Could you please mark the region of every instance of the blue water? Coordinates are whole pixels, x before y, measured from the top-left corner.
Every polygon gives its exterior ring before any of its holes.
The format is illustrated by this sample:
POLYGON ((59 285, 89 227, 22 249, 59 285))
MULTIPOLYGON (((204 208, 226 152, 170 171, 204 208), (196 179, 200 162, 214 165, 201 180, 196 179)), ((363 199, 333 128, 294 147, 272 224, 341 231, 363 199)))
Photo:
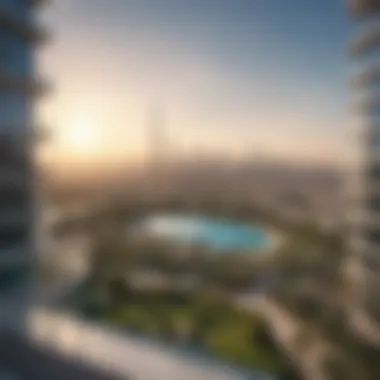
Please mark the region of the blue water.
POLYGON ((162 237, 178 241, 182 243, 202 244, 214 250, 223 252, 260 250, 264 249, 268 246, 269 240, 267 231, 263 228, 257 227, 242 223, 214 219, 202 217, 169 215, 168 214, 151 216, 144 220, 141 227, 143 231, 162 237))

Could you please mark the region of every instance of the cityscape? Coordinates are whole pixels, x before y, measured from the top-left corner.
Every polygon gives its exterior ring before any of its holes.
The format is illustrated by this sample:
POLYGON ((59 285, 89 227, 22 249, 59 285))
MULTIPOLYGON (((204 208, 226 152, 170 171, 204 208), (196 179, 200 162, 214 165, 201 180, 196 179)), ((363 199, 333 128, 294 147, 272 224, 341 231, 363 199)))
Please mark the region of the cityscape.
POLYGON ((0 379, 219 380, 376 380, 380 378, 380 229, 376 218, 380 203, 377 191, 378 108, 377 85, 379 80, 380 8, 379 0, 348 0, 342 3, 269 0, 265 2, 213 0, 187 2, 175 0, 0 0, 0 379))

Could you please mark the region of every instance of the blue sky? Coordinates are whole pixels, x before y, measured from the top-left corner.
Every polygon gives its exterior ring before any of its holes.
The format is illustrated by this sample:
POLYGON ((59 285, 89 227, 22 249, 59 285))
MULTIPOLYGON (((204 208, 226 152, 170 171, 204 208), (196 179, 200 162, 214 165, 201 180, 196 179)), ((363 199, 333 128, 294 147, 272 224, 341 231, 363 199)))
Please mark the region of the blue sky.
POLYGON ((62 133, 61 150, 84 155, 80 148, 79 138, 88 139, 86 156, 99 152, 114 160, 129 156, 135 158, 143 155, 147 139, 149 106, 153 102, 160 104, 168 136, 173 146, 182 151, 205 150, 226 152, 235 155, 255 153, 292 160, 335 161, 335 156, 346 162, 350 153, 347 136, 350 132, 347 111, 347 75, 350 66, 345 50, 353 29, 341 0, 78 0, 61 0, 47 12, 46 19, 57 38, 45 54, 43 69, 52 76, 56 85, 56 95, 47 103, 44 117, 62 133), (85 133, 86 128, 95 132, 85 133))

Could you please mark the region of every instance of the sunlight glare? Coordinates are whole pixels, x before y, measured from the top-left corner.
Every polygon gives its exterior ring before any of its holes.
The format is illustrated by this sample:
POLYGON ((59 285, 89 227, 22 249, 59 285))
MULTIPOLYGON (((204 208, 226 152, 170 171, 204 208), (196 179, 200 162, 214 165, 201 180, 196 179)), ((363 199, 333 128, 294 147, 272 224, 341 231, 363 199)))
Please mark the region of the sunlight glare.
POLYGON ((94 123, 89 120, 77 120, 68 124, 66 128, 62 130, 61 139, 61 143, 64 149, 68 152, 81 155, 85 154, 96 153, 100 148, 99 144, 100 140, 97 135, 94 123))

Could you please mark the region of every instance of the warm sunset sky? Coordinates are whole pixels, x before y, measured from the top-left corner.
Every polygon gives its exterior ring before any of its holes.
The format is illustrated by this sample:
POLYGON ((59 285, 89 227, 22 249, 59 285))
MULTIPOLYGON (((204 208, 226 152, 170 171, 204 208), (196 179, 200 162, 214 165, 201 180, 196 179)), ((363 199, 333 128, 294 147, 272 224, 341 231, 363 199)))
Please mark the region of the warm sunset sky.
POLYGON ((135 160, 142 156, 147 140, 149 105, 155 102, 161 106, 168 136, 179 150, 207 149, 241 155, 252 152, 300 161, 346 161, 350 151, 349 126, 347 112, 347 86, 348 60, 345 53, 347 41, 351 33, 347 14, 340 0, 58 0, 44 12, 44 21, 51 30, 54 39, 44 50, 41 69, 53 82, 54 92, 41 109, 41 119, 55 129, 54 156, 66 161, 97 159, 103 161, 135 160))

